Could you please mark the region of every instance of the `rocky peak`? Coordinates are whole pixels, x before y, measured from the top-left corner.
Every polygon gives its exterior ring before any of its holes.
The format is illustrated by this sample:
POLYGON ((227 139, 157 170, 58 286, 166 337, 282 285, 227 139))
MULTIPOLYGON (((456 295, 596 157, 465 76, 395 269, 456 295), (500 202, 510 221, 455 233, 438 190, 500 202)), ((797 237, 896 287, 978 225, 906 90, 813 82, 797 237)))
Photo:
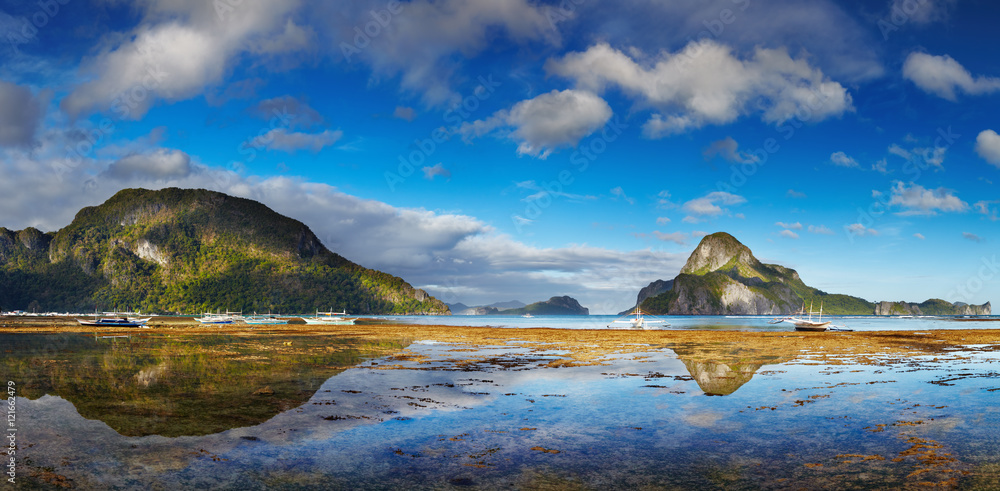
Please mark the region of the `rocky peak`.
POLYGON ((704 237, 689 257, 685 265, 681 270, 680 274, 703 274, 720 269, 731 262, 735 262, 752 268, 757 266, 759 262, 753 255, 750 249, 726 232, 719 232, 704 237))

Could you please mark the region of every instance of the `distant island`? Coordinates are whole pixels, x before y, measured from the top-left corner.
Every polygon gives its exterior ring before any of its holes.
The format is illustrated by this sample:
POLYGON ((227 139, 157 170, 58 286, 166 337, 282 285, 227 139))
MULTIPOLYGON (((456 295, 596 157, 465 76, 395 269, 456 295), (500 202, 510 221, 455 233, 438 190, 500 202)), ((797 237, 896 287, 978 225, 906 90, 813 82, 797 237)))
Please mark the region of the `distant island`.
POLYGON ((71 224, 54 233, 44 233, 31 227, 17 232, 0 227, 0 308, 8 310, 89 312, 95 310, 140 309, 144 312, 187 312, 224 311, 306 313, 318 310, 345 310, 354 314, 449 314, 447 305, 393 275, 360 266, 327 249, 305 224, 277 213, 259 202, 211 191, 171 188, 155 191, 140 189, 124 189, 102 204, 80 210, 71 224))
POLYGON ((453 313, 457 315, 522 315, 526 314, 539 315, 589 315, 589 309, 581 306, 577 300, 568 296, 555 296, 545 301, 541 301, 526 305, 519 301, 499 302, 483 306, 469 307, 463 304, 450 304, 453 313))
POLYGON ((657 315, 778 315, 798 312, 803 306, 817 310, 822 306, 824 313, 836 315, 991 315, 990 302, 978 306, 932 299, 919 304, 900 302, 884 302, 874 303, 858 297, 824 292, 806 285, 795 270, 778 265, 760 263, 747 247, 730 234, 719 232, 704 237, 692 253, 678 275, 673 280, 656 280, 638 292, 636 304, 642 311, 657 315))

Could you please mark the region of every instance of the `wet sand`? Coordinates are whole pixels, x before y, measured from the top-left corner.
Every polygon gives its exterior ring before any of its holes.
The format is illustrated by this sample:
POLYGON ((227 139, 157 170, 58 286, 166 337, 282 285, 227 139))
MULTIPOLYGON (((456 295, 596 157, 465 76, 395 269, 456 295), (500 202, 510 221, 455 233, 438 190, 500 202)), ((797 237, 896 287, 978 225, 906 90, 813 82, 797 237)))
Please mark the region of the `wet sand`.
POLYGON ((945 353, 958 347, 985 345, 1000 350, 1000 329, 966 329, 918 331, 804 332, 789 331, 765 332, 702 330, 639 330, 461 327, 453 326, 367 323, 345 326, 316 326, 293 320, 288 325, 266 326, 249 326, 244 324, 216 325, 200 325, 190 317, 155 317, 146 328, 95 328, 78 325, 73 318, 0 317, 0 333, 81 333, 105 335, 189 335, 216 334, 265 337, 269 335, 330 336, 369 339, 396 339, 432 341, 472 347, 516 345, 537 350, 564 350, 576 364, 595 364, 607 357, 647 351, 659 348, 683 348, 696 358, 717 359, 723 351, 732 357, 758 353, 781 354, 810 354, 825 363, 837 363, 837 358, 844 356, 858 357, 873 356, 910 356, 945 353))

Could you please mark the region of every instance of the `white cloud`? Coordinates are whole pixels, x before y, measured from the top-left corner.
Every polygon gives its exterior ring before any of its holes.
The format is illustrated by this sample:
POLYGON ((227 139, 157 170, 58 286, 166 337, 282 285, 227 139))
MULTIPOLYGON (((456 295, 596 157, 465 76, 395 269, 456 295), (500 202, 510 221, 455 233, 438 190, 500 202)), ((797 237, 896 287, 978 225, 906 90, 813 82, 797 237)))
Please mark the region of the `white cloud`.
POLYGON ((657 217, 656 222, 657 225, 664 225, 671 222, 671 219, 667 217, 657 217))
POLYGON ((110 164, 108 168, 102 175, 119 180, 126 180, 146 178, 155 181, 188 177, 194 168, 192 168, 190 156, 184 152, 179 150, 161 148, 145 154, 135 154, 124 157, 110 164))
POLYGON ((716 141, 703 151, 704 157, 709 160, 718 156, 731 163, 750 163, 759 161, 758 158, 746 152, 739 152, 738 147, 738 143, 731 137, 726 137, 725 139, 716 141))
POLYGON ((888 149, 889 153, 896 155, 908 160, 911 158, 911 152, 894 143, 888 149))
POLYGON ((904 209, 897 214, 904 215, 935 215, 939 212, 963 212, 968 210, 969 205, 954 195, 953 191, 944 188, 940 188, 932 190, 926 189, 919 185, 911 182, 908 187, 902 181, 897 181, 892 190, 889 206, 898 206, 904 209))
POLYGON ((993 129, 988 129, 983 131, 977 136, 975 150, 986 161, 995 166, 1000 167, 1000 136, 993 129))
POLYGON ((884 175, 889 174, 888 167, 888 162, 886 158, 884 158, 877 161, 872 166, 872 170, 876 171, 884 175))
POLYGON ((833 153, 830 157, 830 161, 835 165, 845 167, 860 167, 857 161, 851 157, 847 156, 844 152, 840 151, 833 153))
POLYGON ((868 228, 863 225, 859 223, 849 225, 845 226, 845 229, 850 235, 860 237, 868 235, 873 236, 879 235, 879 232, 877 230, 868 228))
POLYGON ((919 233, 914 233, 913 236, 914 237, 920 240, 925 240, 925 236, 923 234, 919 233))
POLYGON ((911 22, 923 25, 942 21, 948 18, 949 12, 957 2, 957 0, 891 0, 890 4, 889 15, 898 18, 905 18, 907 22, 911 22))
POLYGON ((682 232, 664 233, 657 231, 652 232, 656 238, 662 241, 675 243, 679 245, 687 245, 687 234, 682 232))
POLYGON ((628 196, 627 195, 624 190, 620 185, 616 187, 611 189, 610 192, 615 198, 613 199, 622 199, 630 204, 635 204, 635 199, 628 196))
POLYGON ((230 67, 241 53, 271 51, 265 54, 272 55, 282 46, 292 49, 299 47, 282 41, 262 49, 268 39, 288 39, 288 16, 298 5, 298 1, 278 2, 248 2, 234 9, 221 22, 212 2, 159 2, 149 1, 139 7, 144 17, 139 25, 124 35, 109 37, 112 41, 99 47, 96 54, 81 63, 82 78, 86 81, 78 85, 61 102, 61 107, 72 116, 81 116, 93 111, 110 111, 117 119, 140 119, 159 100, 180 101, 202 94, 207 87, 221 84, 230 67))
POLYGON ((432 180, 437 176, 443 177, 449 180, 451 176, 451 172, 444 167, 442 163, 435 164, 437 165, 423 167, 422 170, 424 174, 425 179, 432 180))
POLYGON ((611 87, 617 87, 660 112, 653 115, 643 128, 647 137, 657 138, 683 132, 710 124, 728 124, 743 116, 759 111, 762 121, 776 124, 792 119, 801 109, 807 109, 815 122, 853 110, 851 96, 843 86, 828 79, 821 71, 810 66, 805 59, 792 59, 785 49, 757 48, 749 59, 737 59, 730 48, 712 41, 692 42, 678 53, 664 53, 649 63, 639 64, 644 55, 634 53, 635 58, 604 43, 593 45, 587 51, 568 53, 560 59, 550 59, 546 65, 547 71, 574 80, 578 88, 599 93, 611 87))
POLYGON ((425 104, 436 105, 459 102, 460 97, 451 86, 454 75, 463 60, 469 60, 493 46, 502 38, 521 44, 534 42, 559 43, 558 31, 552 29, 543 6, 534 5, 527 0, 416 0, 399 3, 400 9, 395 15, 388 11, 385 0, 358 0, 347 2, 328 2, 310 5, 312 15, 326 26, 322 29, 332 36, 332 57, 354 63, 360 61, 370 66, 374 73, 373 80, 398 77, 403 89, 421 94, 425 104), (363 33, 370 24, 377 35, 368 36, 363 33), (373 16, 373 11, 384 19, 384 27, 373 16))
POLYGON ((792 239, 798 239, 799 235, 794 232, 790 230, 784 229, 786 230, 781 230, 779 234, 783 237, 789 238, 792 239))
POLYGON ((776 222, 775 225, 786 229, 801 230, 804 226, 799 222, 792 223, 780 222, 776 222))
POLYGON ((982 200, 977 202, 973 205, 978 213, 984 215, 992 221, 996 221, 1000 220, 1000 211, 992 205, 1000 204, 1000 200, 982 200))
POLYGON ((909 54, 903 65, 903 76, 911 81, 924 91, 951 101, 956 101, 959 89, 967 95, 981 95, 993 92, 1000 91, 1000 78, 979 76, 974 77, 960 64, 948 55, 937 56, 919 52, 909 54))
POLYGON ((963 232, 962 235, 965 239, 975 242, 980 243, 985 241, 986 240, 977 235, 976 234, 967 232, 963 232))
POLYGON ((402 119, 406 121, 411 122, 416 118, 416 112, 413 108, 409 107, 401 106, 397 106, 394 111, 393 116, 399 119, 402 119))
POLYGON ((327 130, 317 133, 309 133, 289 131, 285 128, 276 128, 245 143, 247 146, 261 149, 274 150, 292 153, 302 149, 308 149, 315 153, 328 146, 332 145, 343 137, 342 130, 327 130))
POLYGON ((254 116, 266 120, 273 120, 294 129, 295 127, 308 128, 326 123, 325 118, 316 110, 303 101, 288 95, 263 100, 250 108, 249 112, 254 116))
POLYGON ((557 148, 576 145, 580 140, 604 125, 612 116, 612 109, 603 99, 590 92, 577 90, 553 91, 519 102, 509 110, 500 110, 487 119, 463 123, 458 132, 467 140, 499 130, 509 129, 508 137, 518 143, 518 153, 530 155, 544 159, 557 148))
POLYGON ((7 146, 28 147, 34 143, 37 129, 44 114, 44 107, 47 103, 48 97, 35 97, 29 88, 0 80, 0 146, 7 146))
POLYGON ((812 225, 809 225, 807 230, 811 233, 823 235, 834 235, 834 232, 830 229, 823 225, 816 226, 812 225))
POLYGON ((731 206, 746 203, 747 200, 741 196, 722 191, 713 191, 702 197, 685 202, 682 208, 688 215, 683 220, 688 223, 696 223, 701 220, 718 216, 728 212, 728 208, 723 208, 721 205, 731 206))
POLYGON ((795 198, 806 198, 807 196, 806 194, 792 189, 789 189, 786 194, 788 197, 795 198))

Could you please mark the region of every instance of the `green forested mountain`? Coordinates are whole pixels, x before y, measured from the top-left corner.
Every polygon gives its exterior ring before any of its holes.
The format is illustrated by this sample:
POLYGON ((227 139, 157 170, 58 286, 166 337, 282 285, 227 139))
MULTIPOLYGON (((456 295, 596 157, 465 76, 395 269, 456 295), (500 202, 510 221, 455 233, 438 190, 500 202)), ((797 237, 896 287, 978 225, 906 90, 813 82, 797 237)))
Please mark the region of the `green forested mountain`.
POLYGON ((720 232, 704 237, 674 280, 670 290, 645 299, 640 306, 642 310, 653 314, 706 315, 743 314, 757 315, 793 313, 812 303, 817 311, 823 305, 824 312, 832 314, 871 314, 875 305, 863 299, 842 294, 830 294, 808 286, 802 281, 796 271, 779 265, 765 264, 755 258, 749 248, 727 233, 720 232))
POLYGON ((140 309, 145 312, 195 312, 223 310, 299 312, 334 309, 357 313, 448 313, 447 306, 397 277, 358 265, 325 248, 309 228, 299 221, 281 215, 258 202, 211 191, 170 188, 158 191, 125 189, 101 205, 82 209, 70 225, 52 234, 30 228, 15 232, 0 227, 0 308, 7 310, 73 311, 140 309))
POLYGON ((903 302, 886 302, 874 303, 858 297, 828 293, 806 285, 795 270, 778 265, 762 263, 754 257, 750 249, 728 233, 719 232, 704 237, 692 253, 677 277, 670 282, 656 281, 643 290, 663 292, 647 298, 640 292, 640 309, 652 314, 699 315, 729 315, 736 314, 759 315, 777 315, 799 312, 803 307, 836 315, 989 315, 991 311, 990 303, 978 306, 933 299, 916 305, 903 302))

